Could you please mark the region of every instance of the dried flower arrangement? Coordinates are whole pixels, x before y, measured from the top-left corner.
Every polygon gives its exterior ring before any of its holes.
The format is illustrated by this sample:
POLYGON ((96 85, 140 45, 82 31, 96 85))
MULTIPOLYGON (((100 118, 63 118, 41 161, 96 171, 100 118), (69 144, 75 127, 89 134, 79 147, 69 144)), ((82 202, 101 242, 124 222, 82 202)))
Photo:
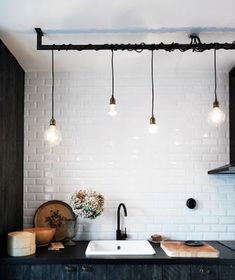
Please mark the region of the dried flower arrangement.
POLYGON ((81 216, 79 217, 94 219, 101 214, 104 208, 104 199, 103 195, 92 190, 87 189, 85 190, 80 190, 73 193, 70 197, 70 204, 76 216, 81 216))

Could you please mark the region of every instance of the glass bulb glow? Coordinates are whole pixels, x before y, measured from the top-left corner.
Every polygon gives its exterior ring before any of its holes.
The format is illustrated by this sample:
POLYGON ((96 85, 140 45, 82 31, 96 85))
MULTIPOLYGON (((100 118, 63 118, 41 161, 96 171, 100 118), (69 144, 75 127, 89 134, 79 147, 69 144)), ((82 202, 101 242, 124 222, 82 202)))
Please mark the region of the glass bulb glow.
POLYGON ((152 134, 156 133, 157 129, 155 116, 154 118, 153 114, 150 119, 148 130, 150 131, 148 132, 152 134))
POLYGON ((61 138, 61 133, 56 126, 57 125, 50 124, 49 128, 44 132, 44 139, 46 143, 50 146, 55 146, 59 144, 60 144, 62 137, 61 138))
POLYGON ((149 124, 148 131, 149 129, 149 133, 153 134, 156 133, 157 129, 157 128, 156 124, 149 124))
POLYGON ((214 107, 208 114, 208 124, 213 127, 218 127, 224 123, 225 121, 225 113, 218 107, 214 107))
POLYGON ((109 115, 111 116, 115 116, 117 113, 116 108, 116 104, 110 104, 109 115))

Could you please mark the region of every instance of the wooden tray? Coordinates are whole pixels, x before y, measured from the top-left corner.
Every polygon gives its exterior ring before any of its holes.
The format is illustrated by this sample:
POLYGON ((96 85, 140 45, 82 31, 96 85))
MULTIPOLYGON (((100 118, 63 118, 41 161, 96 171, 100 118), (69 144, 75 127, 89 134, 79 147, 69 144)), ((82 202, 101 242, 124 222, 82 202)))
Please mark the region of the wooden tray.
POLYGON ((37 210, 34 217, 34 226, 37 227, 51 227, 56 228, 56 231, 53 240, 56 241, 60 241, 65 239, 67 234, 67 227, 65 221, 69 219, 75 219, 75 215, 70 206, 66 203, 62 201, 57 200, 53 200, 45 203, 40 206, 37 210))
POLYGON ((195 247, 188 246, 183 243, 185 242, 173 241, 162 241, 160 246, 168 256, 173 257, 180 257, 187 258, 185 257, 196 258, 218 258, 219 256, 219 251, 214 248, 211 246, 205 243, 201 246, 195 247))

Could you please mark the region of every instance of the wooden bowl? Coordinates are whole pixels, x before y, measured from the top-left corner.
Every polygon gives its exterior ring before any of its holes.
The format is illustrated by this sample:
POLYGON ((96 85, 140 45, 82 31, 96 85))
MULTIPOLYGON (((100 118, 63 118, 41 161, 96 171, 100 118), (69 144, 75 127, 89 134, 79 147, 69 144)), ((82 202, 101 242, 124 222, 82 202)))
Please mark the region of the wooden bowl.
POLYGON ((44 227, 36 227, 34 228, 25 228, 24 231, 25 231, 37 234, 36 235, 36 243, 37 247, 47 246, 53 238, 55 234, 56 230, 56 228, 44 227))

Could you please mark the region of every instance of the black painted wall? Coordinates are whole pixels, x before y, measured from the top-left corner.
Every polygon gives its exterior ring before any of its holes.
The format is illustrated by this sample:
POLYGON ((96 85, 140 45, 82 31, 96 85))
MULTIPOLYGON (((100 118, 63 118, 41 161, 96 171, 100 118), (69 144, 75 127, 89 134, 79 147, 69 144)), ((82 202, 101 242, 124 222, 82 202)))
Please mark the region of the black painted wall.
POLYGON ((3 254, 6 248, 6 237, 8 232, 22 229, 23 225, 23 156, 24 134, 24 71, 14 57, 0 39, 0 254, 3 254))

